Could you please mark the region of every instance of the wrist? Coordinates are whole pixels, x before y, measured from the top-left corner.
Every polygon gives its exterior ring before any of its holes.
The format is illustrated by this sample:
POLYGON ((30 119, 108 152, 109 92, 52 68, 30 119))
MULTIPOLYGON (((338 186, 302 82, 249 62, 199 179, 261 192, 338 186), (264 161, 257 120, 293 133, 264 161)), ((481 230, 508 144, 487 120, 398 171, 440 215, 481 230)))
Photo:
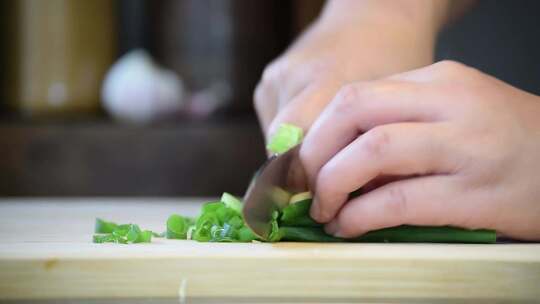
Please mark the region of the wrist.
POLYGON ((439 31, 446 22, 448 13, 450 9, 450 0, 341 0, 329 0, 317 22, 326 26, 331 27, 335 26, 354 29, 369 24, 386 28, 390 28, 401 29, 428 37, 434 40, 439 31))

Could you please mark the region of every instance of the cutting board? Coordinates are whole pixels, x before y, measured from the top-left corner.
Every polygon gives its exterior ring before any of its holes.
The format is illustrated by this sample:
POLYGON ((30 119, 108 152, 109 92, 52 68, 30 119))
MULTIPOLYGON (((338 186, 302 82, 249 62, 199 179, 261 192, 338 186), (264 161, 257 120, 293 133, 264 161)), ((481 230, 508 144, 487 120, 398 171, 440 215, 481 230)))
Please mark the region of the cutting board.
POLYGON ((154 239, 151 244, 91 244, 95 217, 126 223, 131 222, 139 224, 142 228, 163 231, 166 219, 172 213, 195 215, 203 201, 194 199, 28 199, 23 200, 0 200, 0 300, 47 299, 135 299, 169 299, 174 303, 210 302, 223 303, 239 301, 243 303, 292 302, 421 302, 468 303, 531 302, 540 300, 540 244, 496 244, 492 245, 438 244, 377 244, 263 243, 235 244, 154 239))

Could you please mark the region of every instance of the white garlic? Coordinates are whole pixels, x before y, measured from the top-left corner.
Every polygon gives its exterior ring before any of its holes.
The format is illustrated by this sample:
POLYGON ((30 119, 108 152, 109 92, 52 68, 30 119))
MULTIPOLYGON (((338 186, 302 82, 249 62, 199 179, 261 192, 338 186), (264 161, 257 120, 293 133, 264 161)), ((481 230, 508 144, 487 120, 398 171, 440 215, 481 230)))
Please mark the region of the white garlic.
POLYGON ((105 78, 102 89, 102 96, 103 106, 110 115, 120 120, 135 123, 147 123, 178 112, 183 107, 184 88, 181 79, 172 71, 159 67, 145 50, 134 50, 121 57, 110 69, 105 78))

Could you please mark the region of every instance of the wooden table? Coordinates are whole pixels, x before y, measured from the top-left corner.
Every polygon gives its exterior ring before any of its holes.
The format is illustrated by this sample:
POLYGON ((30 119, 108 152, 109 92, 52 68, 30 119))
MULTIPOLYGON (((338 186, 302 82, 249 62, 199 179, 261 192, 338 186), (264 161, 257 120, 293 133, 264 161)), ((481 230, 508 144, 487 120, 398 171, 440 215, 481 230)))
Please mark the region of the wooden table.
POLYGON ((0 200, 0 300, 77 300, 86 299, 114 301, 129 298, 128 304, 153 299, 159 302, 182 303, 219 303, 240 302, 244 303, 291 302, 397 302, 492 303, 496 301, 512 303, 540 301, 540 244, 453 245, 445 244, 373 244, 267 243, 232 244, 156 239, 150 244, 121 245, 91 243, 95 217, 102 217, 113 221, 139 223, 142 228, 163 231, 167 216, 173 213, 195 215, 202 200, 190 199, 57 199, 0 200))

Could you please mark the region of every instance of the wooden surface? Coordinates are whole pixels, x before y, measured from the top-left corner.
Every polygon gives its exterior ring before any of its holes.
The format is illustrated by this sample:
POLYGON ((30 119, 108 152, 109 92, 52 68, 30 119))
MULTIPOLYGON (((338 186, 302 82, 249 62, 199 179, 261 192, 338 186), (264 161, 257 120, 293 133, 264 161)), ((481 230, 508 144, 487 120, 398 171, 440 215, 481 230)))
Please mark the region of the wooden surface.
POLYGON ((116 123, 105 120, 93 120, 33 123, 23 120, 3 121, 0 116, 0 196, 134 196, 219 196, 224 190, 239 193, 244 192, 254 172, 266 159, 262 134, 254 116, 241 116, 233 118, 216 119, 209 121, 179 121, 153 125, 139 126, 116 123))
POLYGON ((111 244, 92 244, 91 239, 95 216, 115 221, 136 223, 147 229, 162 231, 168 215, 175 212, 190 215, 196 214, 200 201, 168 199, 132 199, 126 200, 91 199, 0 200, 0 300, 43 299, 110 299, 135 298, 171 299, 172 303, 190 303, 189 300, 218 299, 217 303, 226 303, 225 299, 234 299, 242 303, 291 301, 354 302, 362 300, 373 302, 486 302, 533 302, 540 299, 540 244, 453 245, 443 244, 351 244, 287 243, 272 244, 258 243, 243 244, 205 243, 156 239, 150 244, 123 245, 111 244))

